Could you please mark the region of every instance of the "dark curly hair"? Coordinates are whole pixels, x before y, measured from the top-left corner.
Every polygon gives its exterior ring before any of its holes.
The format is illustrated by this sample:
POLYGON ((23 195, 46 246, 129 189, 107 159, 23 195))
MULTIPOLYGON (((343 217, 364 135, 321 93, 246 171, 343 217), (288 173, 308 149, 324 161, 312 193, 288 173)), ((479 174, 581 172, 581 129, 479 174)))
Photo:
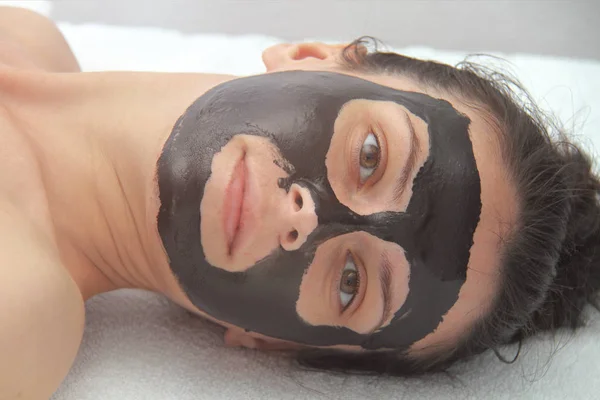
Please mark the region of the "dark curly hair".
POLYGON ((425 86, 434 88, 457 97, 495 122, 499 129, 502 157, 517 188, 519 207, 518 224, 503 241, 501 268, 502 283, 490 312, 470 329, 462 340, 452 349, 425 356, 413 356, 397 351, 353 353, 327 349, 302 350, 297 356, 298 363, 306 367, 352 372, 375 373, 391 375, 412 375, 445 370, 457 360, 468 358, 492 348, 503 361, 496 349, 503 344, 520 343, 525 338, 542 331, 553 331, 562 327, 575 329, 584 324, 582 310, 590 303, 598 308, 598 292, 600 288, 600 209, 599 200, 600 182, 592 170, 592 160, 576 145, 570 142, 561 127, 538 108, 517 80, 487 67, 466 61, 454 66, 412 58, 394 53, 377 51, 377 40, 361 37, 345 48, 341 58, 341 66, 348 71, 405 76, 425 86), (365 45, 372 47, 374 51, 366 51, 365 45))

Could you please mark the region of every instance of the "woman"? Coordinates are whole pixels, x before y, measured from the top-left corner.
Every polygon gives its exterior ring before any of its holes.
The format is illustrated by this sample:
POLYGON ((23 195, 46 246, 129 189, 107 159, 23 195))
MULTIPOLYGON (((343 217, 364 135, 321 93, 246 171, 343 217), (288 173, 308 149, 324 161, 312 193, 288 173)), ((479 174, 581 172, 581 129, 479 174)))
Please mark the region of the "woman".
POLYGON ((99 293, 131 286, 161 292, 180 305, 226 327, 225 343, 256 348, 293 350, 304 364, 322 368, 404 374, 443 369, 456 360, 521 339, 538 331, 579 325, 581 308, 597 293, 600 282, 596 251, 599 242, 598 183, 587 158, 572 144, 551 141, 548 129, 534 109, 518 106, 508 82, 467 65, 459 69, 389 53, 367 53, 358 41, 348 46, 309 44, 274 46, 263 53, 268 74, 243 78, 208 74, 78 73, 78 64, 56 28, 48 20, 23 10, 4 9, 0 20, 3 37, 0 84, 2 96, 0 180, 1 327, 0 398, 46 398, 56 389, 75 357, 83 330, 83 302, 99 293))

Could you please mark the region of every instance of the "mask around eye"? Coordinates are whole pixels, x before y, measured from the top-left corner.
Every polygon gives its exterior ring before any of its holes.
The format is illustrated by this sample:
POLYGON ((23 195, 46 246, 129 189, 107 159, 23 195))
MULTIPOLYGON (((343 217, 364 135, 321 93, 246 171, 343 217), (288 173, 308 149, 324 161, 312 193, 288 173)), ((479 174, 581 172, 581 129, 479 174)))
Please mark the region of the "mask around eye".
MULTIPOLYGON (((469 121, 447 102, 419 93, 405 92, 346 75, 324 72, 291 71, 237 79, 218 86, 198 98, 177 121, 158 161, 157 174, 161 206, 158 215, 158 229, 172 269, 181 287, 194 305, 216 319, 271 337, 313 346, 358 345, 368 349, 389 348, 404 349, 433 331, 454 303, 465 280, 469 253, 481 209, 479 176, 468 131, 469 121), (278 247, 245 271, 230 272, 209 264, 202 243, 200 206, 215 154, 238 135, 252 135, 267 139, 276 147, 290 175, 273 185, 277 190, 286 191, 295 183, 309 191, 319 224, 301 247, 291 252, 278 247), (325 160, 332 138, 334 124, 343 105, 354 99, 396 102, 427 123, 430 146, 429 157, 414 180, 412 196, 406 212, 384 212, 360 216, 339 202, 328 181, 325 160), (363 334, 344 327, 314 326, 301 319, 296 309, 302 279, 311 264, 318 247, 340 235, 361 231, 398 245, 404 250, 411 269, 410 290, 405 303, 397 312, 389 325, 373 334, 363 334)), ((360 152, 360 178, 366 179, 379 162, 379 144, 375 136, 367 135, 360 152)), ((349 268, 340 296, 351 295, 353 285, 360 284, 349 268)), ((340 301, 350 304, 352 298, 340 297, 340 301)))

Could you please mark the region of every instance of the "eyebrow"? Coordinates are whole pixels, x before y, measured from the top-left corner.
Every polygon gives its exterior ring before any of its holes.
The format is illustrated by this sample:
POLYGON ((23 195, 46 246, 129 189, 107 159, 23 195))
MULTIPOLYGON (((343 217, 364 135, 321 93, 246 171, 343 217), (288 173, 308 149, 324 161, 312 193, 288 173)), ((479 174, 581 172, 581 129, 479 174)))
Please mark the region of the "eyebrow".
POLYGON ((381 255, 380 262, 380 271, 379 278, 384 306, 381 318, 373 331, 377 331, 389 318, 391 314, 392 275, 393 269, 392 263, 391 263, 388 252, 384 250, 381 255))
POLYGON ((417 158, 417 152, 419 148, 419 140, 416 134, 414 126, 409 116, 405 113, 405 119, 409 128, 411 138, 410 141, 410 148, 407 162, 405 167, 403 170, 401 175, 397 181, 393 192, 394 196, 394 202, 399 202, 404 191, 406 187, 408 179, 415 166, 417 158))

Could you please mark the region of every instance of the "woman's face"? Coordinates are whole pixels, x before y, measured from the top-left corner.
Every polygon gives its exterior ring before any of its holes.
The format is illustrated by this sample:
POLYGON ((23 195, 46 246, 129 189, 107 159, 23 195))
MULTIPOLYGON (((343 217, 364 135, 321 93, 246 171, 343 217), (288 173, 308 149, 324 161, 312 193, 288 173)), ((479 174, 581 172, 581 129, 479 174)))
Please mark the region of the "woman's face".
POLYGON ((272 47, 264 56, 268 70, 281 72, 227 82, 201 96, 178 121, 157 165, 161 207, 158 227, 173 270, 189 300, 202 312, 232 327, 242 336, 269 338, 312 346, 345 346, 363 349, 424 347, 442 341, 452 341, 485 311, 495 293, 500 236, 505 234, 506 223, 514 217, 514 196, 504 176, 493 131, 479 115, 454 101, 430 94, 398 78, 342 74, 331 60, 338 48, 318 45, 272 47))

